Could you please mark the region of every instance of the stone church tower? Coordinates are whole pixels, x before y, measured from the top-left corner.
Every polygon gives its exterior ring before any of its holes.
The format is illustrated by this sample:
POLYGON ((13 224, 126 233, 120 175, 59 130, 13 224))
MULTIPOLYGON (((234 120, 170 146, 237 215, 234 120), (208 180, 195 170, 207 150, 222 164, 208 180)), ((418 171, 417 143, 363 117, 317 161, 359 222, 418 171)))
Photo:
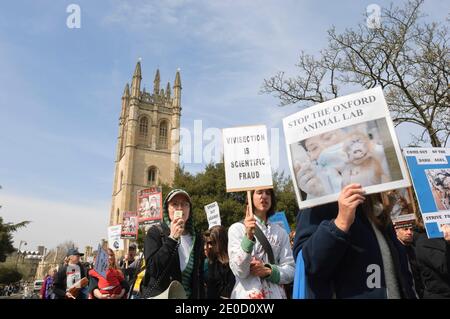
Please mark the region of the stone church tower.
POLYGON ((160 88, 160 74, 158 69, 155 74, 153 93, 147 93, 144 88, 141 92, 141 65, 138 61, 132 79, 131 90, 127 82, 122 98, 122 107, 119 122, 119 131, 117 145, 111 210, 109 224, 114 225, 122 223, 122 212, 127 211, 136 211, 137 201, 137 191, 152 186, 157 186, 163 183, 173 184, 175 170, 179 163, 179 153, 181 102, 181 83, 179 70, 176 74, 172 94, 170 83, 167 83, 166 90, 160 88))

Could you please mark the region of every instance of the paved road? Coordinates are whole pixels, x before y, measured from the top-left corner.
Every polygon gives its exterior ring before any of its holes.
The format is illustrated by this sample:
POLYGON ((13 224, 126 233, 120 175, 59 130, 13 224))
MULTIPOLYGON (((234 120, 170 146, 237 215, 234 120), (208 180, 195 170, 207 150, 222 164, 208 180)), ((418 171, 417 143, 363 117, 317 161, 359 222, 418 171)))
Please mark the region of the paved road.
MULTIPOLYGON (((0 296, 0 299, 24 299, 24 296, 22 291, 21 293, 17 293, 13 294, 10 296, 0 296)), ((25 298, 28 299, 40 299, 38 295, 34 295, 34 296, 30 298, 31 297, 25 298)))
POLYGON ((0 299, 23 299, 23 293, 15 293, 17 294, 13 294, 9 296, 0 296, 0 299))

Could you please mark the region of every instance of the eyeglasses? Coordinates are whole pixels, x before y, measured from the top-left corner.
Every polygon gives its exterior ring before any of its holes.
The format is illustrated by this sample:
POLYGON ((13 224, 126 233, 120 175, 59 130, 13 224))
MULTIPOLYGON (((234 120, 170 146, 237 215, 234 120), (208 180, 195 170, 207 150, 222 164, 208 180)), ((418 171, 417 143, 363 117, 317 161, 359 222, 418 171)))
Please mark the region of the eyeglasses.
POLYGON ((170 202, 169 205, 173 207, 177 207, 181 206, 183 208, 188 208, 189 206, 189 202, 185 201, 177 202, 179 201, 173 201, 175 202, 170 202))

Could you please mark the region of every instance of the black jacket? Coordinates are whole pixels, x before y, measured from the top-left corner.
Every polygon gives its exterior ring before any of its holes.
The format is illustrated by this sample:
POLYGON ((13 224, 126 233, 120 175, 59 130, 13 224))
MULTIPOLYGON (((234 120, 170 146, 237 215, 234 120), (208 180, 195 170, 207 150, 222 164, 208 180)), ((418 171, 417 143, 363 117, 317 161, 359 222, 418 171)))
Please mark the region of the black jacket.
MULTIPOLYGON (((170 229, 165 223, 160 223, 161 227, 156 225, 151 227, 148 231, 144 243, 144 254, 146 265, 146 271, 141 290, 144 294, 148 287, 151 292, 149 296, 155 296, 161 293, 167 289, 172 281, 175 280, 182 282, 182 274, 180 268, 178 249, 179 243, 169 237, 170 229)), ((192 293, 189 299, 200 299, 204 298, 204 288, 203 269, 204 257, 202 236, 196 235, 195 243, 193 248, 194 252, 194 263, 191 278, 191 285, 192 293)))
POLYGON ((427 237, 425 234, 415 231, 413 236, 413 240, 412 244, 404 246, 407 253, 408 258, 411 268, 412 273, 414 280, 414 286, 418 296, 420 300, 423 298, 424 288, 423 283, 420 272, 420 268, 417 260, 416 253, 416 242, 423 236, 427 237))
POLYGON ((229 298, 234 287, 235 283, 235 277, 233 273, 228 264, 223 264, 218 261, 212 263, 208 263, 208 272, 207 287, 207 299, 218 299, 222 297, 229 298))
MULTIPOLYGON (((55 299, 65 299, 65 296, 67 288, 67 277, 66 273, 67 269, 67 265, 64 265, 58 272, 55 279, 53 286, 53 291, 55 294, 55 299)), ((85 268, 81 263, 77 263, 80 268, 81 278, 82 278, 86 277, 87 273, 85 268)), ((80 292, 78 296, 77 295, 77 299, 83 299, 87 296, 84 295, 80 292)))
MULTIPOLYGON (((355 219, 348 233, 341 231, 334 223, 334 219, 337 215, 338 209, 337 203, 334 203, 303 210, 297 215, 297 223, 296 236, 293 248, 295 259, 301 249, 305 265, 307 293, 308 298, 357 298, 368 298, 383 299, 387 297, 382 257, 378 242, 372 226, 359 205, 357 209, 355 219), (368 287, 367 283, 368 277, 371 273, 372 265, 378 265, 381 272, 381 284, 379 288, 368 287)), ((409 271, 405 249, 397 239, 393 227, 382 231, 392 255, 396 275, 402 298, 415 298, 411 273, 409 271)))
POLYGON ((421 277, 423 282, 424 288, 423 298, 450 298, 450 244, 446 242, 443 238, 436 238, 430 239, 423 237, 416 242, 416 256, 420 271, 421 277))

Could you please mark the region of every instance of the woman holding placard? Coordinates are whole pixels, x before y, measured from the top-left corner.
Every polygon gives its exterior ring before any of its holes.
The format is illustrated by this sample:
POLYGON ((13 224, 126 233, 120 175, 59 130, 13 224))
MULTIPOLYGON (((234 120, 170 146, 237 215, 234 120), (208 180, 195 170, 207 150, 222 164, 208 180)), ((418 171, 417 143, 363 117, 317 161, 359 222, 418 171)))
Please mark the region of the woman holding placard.
POLYGON ((250 193, 251 203, 247 207, 244 221, 233 224, 230 228, 228 234, 229 238, 228 249, 230 266, 236 278, 236 282, 231 295, 231 299, 286 299, 286 294, 282 285, 291 283, 293 279, 295 266, 288 235, 282 227, 269 221, 269 217, 275 213, 275 197, 273 189, 259 189, 250 193))
POLYGON ((106 277, 104 277, 100 274, 94 269, 89 270, 89 291, 91 299, 121 299, 126 298, 126 293, 129 288, 129 286, 121 270, 118 268, 116 260, 114 251, 109 248, 107 249, 108 255, 108 268, 106 271, 106 277))
POLYGON ((298 214, 294 253, 297 263, 296 279, 294 283, 294 297, 311 299, 354 298, 395 299, 406 298, 411 299, 417 297, 413 287, 412 275, 409 270, 406 252, 397 239, 389 217, 390 210, 382 206, 379 194, 366 195, 360 184, 350 184, 343 188, 336 203, 332 203, 303 210, 298 214), (295 287, 307 287, 302 291, 297 291, 295 287), (299 270, 304 265, 304 278, 299 270))

